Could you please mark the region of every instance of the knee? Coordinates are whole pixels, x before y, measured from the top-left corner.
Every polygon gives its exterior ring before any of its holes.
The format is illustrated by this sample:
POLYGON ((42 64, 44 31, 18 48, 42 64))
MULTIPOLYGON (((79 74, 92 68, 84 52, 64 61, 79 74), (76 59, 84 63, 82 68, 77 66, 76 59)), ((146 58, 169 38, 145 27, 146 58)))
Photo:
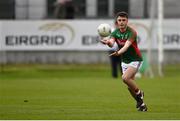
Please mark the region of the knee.
POLYGON ((129 79, 126 75, 122 75, 122 79, 124 83, 127 83, 129 79))

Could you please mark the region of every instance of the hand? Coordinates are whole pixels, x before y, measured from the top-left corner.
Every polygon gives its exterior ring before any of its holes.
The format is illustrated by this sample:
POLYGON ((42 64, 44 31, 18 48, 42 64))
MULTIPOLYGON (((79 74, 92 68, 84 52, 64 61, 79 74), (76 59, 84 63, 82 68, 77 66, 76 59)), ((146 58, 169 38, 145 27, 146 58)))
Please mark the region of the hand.
POLYGON ((107 41, 105 40, 101 40, 99 41, 103 44, 107 44, 107 41))
POLYGON ((106 44, 107 46, 108 42, 107 40, 109 39, 105 37, 101 37, 100 40, 100 41, 102 44, 106 44))
POLYGON ((119 56, 118 51, 114 51, 116 52, 111 53, 109 56, 119 56))

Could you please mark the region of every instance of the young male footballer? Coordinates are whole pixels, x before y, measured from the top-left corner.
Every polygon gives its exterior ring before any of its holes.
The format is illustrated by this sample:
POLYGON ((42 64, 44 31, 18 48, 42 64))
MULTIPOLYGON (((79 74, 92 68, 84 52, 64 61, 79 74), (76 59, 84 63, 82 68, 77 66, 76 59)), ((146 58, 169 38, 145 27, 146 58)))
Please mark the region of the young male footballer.
POLYGON ((121 55, 122 59, 122 73, 123 71, 122 79, 124 83, 128 86, 128 90, 129 90, 132 96, 133 96, 137 103, 136 107, 138 110, 139 111, 147 111, 147 107, 143 100, 144 96, 144 94, 143 92, 138 86, 135 82, 135 75, 137 72, 139 68, 142 63, 142 56, 140 51, 137 45, 137 34, 135 30, 129 26, 128 25, 128 14, 125 12, 118 12, 115 18, 115 23, 117 28, 112 32, 109 39, 105 38, 102 38, 100 41, 104 44, 110 46, 108 47, 112 47, 115 42, 118 44, 119 50, 115 52, 110 54, 109 56, 117 56, 121 55))

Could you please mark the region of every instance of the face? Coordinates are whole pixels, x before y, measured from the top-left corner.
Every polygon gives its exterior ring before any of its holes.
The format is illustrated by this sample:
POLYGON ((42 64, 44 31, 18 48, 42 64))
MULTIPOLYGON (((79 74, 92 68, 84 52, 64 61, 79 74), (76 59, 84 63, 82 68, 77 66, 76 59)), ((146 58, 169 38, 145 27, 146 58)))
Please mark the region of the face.
POLYGON ((128 21, 129 20, 125 17, 118 16, 116 21, 117 23, 117 27, 120 29, 125 29, 127 25, 128 21))

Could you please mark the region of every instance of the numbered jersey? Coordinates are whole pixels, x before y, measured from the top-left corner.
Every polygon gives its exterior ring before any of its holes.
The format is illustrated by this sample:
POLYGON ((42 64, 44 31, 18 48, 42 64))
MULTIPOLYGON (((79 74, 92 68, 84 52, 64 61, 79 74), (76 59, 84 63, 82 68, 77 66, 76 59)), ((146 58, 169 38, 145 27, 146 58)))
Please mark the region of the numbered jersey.
POLYGON ((131 28, 132 27, 127 26, 127 28, 125 32, 120 32, 120 30, 118 28, 116 29, 111 33, 111 37, 115 39, 116 43, 117 43, 119 48, 122 48, 124 45, 126 41, 130 41, 132 42, 131 46, 127 49, 127 51, 122 54, 122 61, 126 63, 129 63, 133 61, 142 61, 142 56, 140 51, 137 45, 137 35, 136 31, 131 28))

